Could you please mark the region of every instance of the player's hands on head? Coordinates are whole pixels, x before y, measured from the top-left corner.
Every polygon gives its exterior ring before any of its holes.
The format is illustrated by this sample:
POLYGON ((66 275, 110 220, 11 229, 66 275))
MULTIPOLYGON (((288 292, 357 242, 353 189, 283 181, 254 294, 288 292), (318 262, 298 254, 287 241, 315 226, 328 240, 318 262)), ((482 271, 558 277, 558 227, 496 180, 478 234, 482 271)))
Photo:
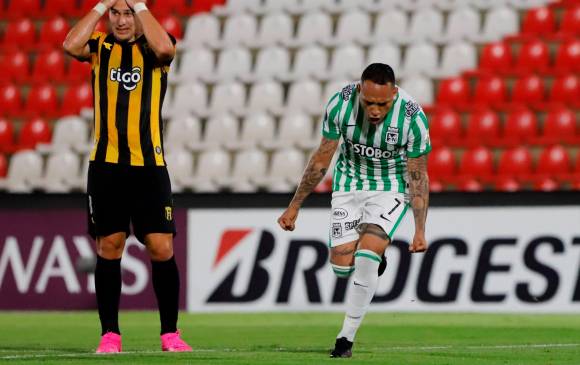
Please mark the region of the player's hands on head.
POLYGON ((112 8, 117 1, 118 0, 101 0, 101 3, 107 7, 107 9, 108 9, 112 8))
POLYGON ((292 207, 288 207, 284 212, 278 219, 278 223, 282 229, 286 230, 287 231, 293 231, 295 228, 295 222, 297 218, 298 214, 298 209, 292 207))
POLYGON ((424 252, 427 250, 428 246, 427 242, 424 236, 424 234, 418 234, 416 233, 413 238, 413 241, 409 247, 409 252, 412 253, 417 253, 424 252))
POLYGON ((125 0, 127 4, 132 10, 136 3, 142 3, 146 4, 148 2, 145 0, 125 0))

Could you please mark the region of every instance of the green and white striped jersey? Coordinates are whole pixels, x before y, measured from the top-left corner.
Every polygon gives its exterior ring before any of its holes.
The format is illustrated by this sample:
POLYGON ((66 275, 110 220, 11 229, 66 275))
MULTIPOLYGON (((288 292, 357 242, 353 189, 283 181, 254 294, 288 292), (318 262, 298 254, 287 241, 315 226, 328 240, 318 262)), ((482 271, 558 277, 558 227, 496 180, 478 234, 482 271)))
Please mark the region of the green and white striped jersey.
POLYGON ((322 135, 326 138, 335 140, 343 138, 333 175, 333 191, 351 191, 355 190, 407 192, 407 157, 420 157, 431 150, 427 119, 423 111, 410 95, 400 88, 395 100, 384 121, 376 126, 367 120, 364 109, 360 104, 356 84, 350 84, 331 97, 327 105, 324 117, 322 135))

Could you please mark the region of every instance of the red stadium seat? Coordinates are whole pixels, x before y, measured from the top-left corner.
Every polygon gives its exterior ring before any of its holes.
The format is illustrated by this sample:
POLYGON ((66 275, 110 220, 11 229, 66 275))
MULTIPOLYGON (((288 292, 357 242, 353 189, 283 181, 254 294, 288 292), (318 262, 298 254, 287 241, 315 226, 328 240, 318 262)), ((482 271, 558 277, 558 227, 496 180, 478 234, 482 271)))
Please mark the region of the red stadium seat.
POLYGON ((550 102, 578 106, 580 105, 580 81, 579 77, 575 74, 566 74, 562 76, 555 79, 550 91, 550 95, 549 98, 550 102))
POLYGON ((580 35, 580 4, 578 4, 571 8, 566 9, 560 27, 560 32, 564 34, 575 35, 577 36, 580 35))
POLYGON ((56 17, 47 21, 41 26, 39 40, 39 46, 44 47, 52 48, 53 47, 61 47, 70 28, 67 22, 64 18, 60 17, 56 17))
POLYGON ((64 80, 65 71, 64 56, 63 52, 59 49, 51 49, 53 50, 48 50, 38 55, 35 62, 32 74, 31 81, 35 83, 43 83, 47 81, 53 81, 60 82, 64 80))
POLYGON ((519 182, 515 179, 510 177, 501 177, 496 180, 495 185, 495 189, 496 191, 505 192, 515 192, 521 190, 521 186, 519 182))
POLYGON ((66 77, 66 81, 70 83, 74 83, 85 82, 90 80, 91 74, 91 68, 89 62, 81 62, 74 59, 70 58, 69 68, 66 77))
POLYGON ((447 147, 437 147, 429 154, 428 159, 428 168, 429 176, 434 178, 436 180, 440 180, 445 181, 452 177, 456 174, 456 164, 455 157, 452 150, 447 147))
POLYGON ((505 124, 503 134, 504 140, 510 140, 514 143, 528 142, 538 136, 538 124, 536 114, 525 108, 520 109, 515 109, 508 114, 505 124))
POLYGON ((44 84, 33 87, 29 92, 26 104, 27 115, 32 116, 44 116, 53 117, 57 115, 58 107, 58 102, 55 88, 49 84, 44 84))
POLYGON ((70 0, 45 0, 42 10, 43 15, 50 17, 54 17, 58 15, 76 16, 77 12, 76 11, 76 0, 72 5, 70 0))
POLYGON ((93 101, 92 90, 91 86, 88 82, 75 86, 69 87, 64 95, 62 108, 60 115, 78 115, 83 108, 93 108, 93 101))
POLYGON ((51 139, 51 132, 50 128, 48 124, 44 119, 40 118, 34 118, 27 121, 22 128, 19 135, 18 148, 21 149, 33 149, 39 143, 50 143, 51 139))
POLYGON ((443 185, 440 181, 433 179, 430 178, 429 181, 429 188, 430 192, 441 192, 444 190, 444 186, 443 185))
POLYGON ((541 108, 545 107, 545 91, 543 78, 536 75, 527 75, 516 80, 512 93, 511 101, 514 103, 527 105, 533 108, 541 108))
POLYGON ((28 53, 20 50, 15 50, 5 54, 5 61, 2 68, 6 70, 6 74, 5 76, 6 80, 13 81, 17 83, 21 83, 26 81, 30 79, 30 69, 29 58, 28 53))
POLYGON ((164 17, 159 20, 160 23, 167 32, 171 34, 177 39, 181 39, 183 36, 183 31, 180 20, 174 16, 170 15, 164 17))
POLYGON ((492 108, 501 108, 507 100, 507 95, 505 81, 500 76, 494 75, 495 76, 484 77, 478 80, 475 90, 474 101, 473 99, 474 104, 479 104, 484 106, 488 106, 492 108))
POLYGON ((11 152, 14 144, 14 128, 12 123, 7 119, 0 117, 0 152, 11 152))
POLYGON ((172 14, 177 15, 187 15, 186 1, 180 0, 155 0, 149 7, 154 15, 158 17, 160 16, 164 16, 172 14))
POLYGON ((27 18, 16 20, 9 22, 6 28, 2 45, 5 48, 9 48, 25 50, 31 49, 36 44, 36 35, 33 22, 27 18))
POLYGON ((513 62, 510 47, 504 42, 498 41, 500 42, 489 43, 483 47, 480 59, 479 68, 483 70, 497 72, 504 72, 510 70, 512 67, 513 62))
POLYGON ((475 147, 465 151, 461 159, 459 172, 461 175, 478 178, 490 178, 494 171, 493 158, 491 151, 485 147, 479 146, 480 147, 475 147))
POLYGON ((83 16, 89 12, 97 3, 100 0, 81 0, 80 2, 80 6, 77 10, 77 15, 83 16))
POLYGON ((536 170, 536 174, 542 176, 550 176, 557 179, 567 178, 567 174, 571 173, 571 166, 570 157, 567 150, 562 145, 556 145, 545 148, 540 154, 536 170))
POLYGON ((430 122, 430 136, 434 145, 454 145, 458 144, 462 136, 462 129, 460 117, 454 110, 447 108, 439 108, 437 112, 433 116, 430 122))
POLYGON ((555 69, 561 72, 567 72, 571 71, 580 72, 580 39, 576 38, 568 41, 560 45, 557 54, 555 64, 555 69))
POLYGON ((521 145, 513 148, 503 151, 500 157, 498 167, 498 174, 500 177, 525 178, 532 173, 532 156, 529 150, 521 145))
POLYGON ((520 50, 516 62, 516 72, 519 74, 533 72, 546 72, 549 67, 549 51, 547 45, 540 40, 534 39, 524 44, 520 50))
POLYGON ((466 104, 469 100, 469 86, 466 80, 460 77, 450 78, 442 80, 439 84, 439 89, 437 95, 437 101, 438 105, 445 105, 455 107, 460 107, 466 104))
POLYGON ((105 20, 101 19, 97 24, 94 30, 100 32, 105 33, 109 33, 109 28, 108 24, 105 20))
POLYGON ((41 2, 38 0, 12 0, 8 2, 7 14, 12 18, 22 17, 24 16, 37 18, 40 14, 40 6, 41 2))
POLYGON ((0 178, 5 178, 7 173, 8 167, 8 163, 7 159, 5 155, 0 153, 0 178))
POLYGON ((500 121, 498 115, 493 110, 487 109, 482 109, 472 112, 468 119, 467 134, 466 132, 467 139, 470 144, 489 144, 498 143, 500 136, 500 121))
POLYGON ((483 191, 483 186, 478 180, 470 178, 468 179, 464 179, 460 182, 458 187, 459 191, 466 192, 479 192, 483 191))
POLYGON ((554 14, 550 7, 539 7, 530 9, 526 12, 522 25, 522 29, 521 32, 525 34, 538 35, 549 35, 555 32, 556 28, 556 24, 554 14))
POLYGON ((0 108, 3 116, 19 116, 22 111, 22 102, 21 97, 20 90, 21 89, 11 84, 7 84, 9 85, 0 86, 0 108))
POLYGON ((555 191, 559 189, 559 185, 558 182, 553 179, 549 177, 545 177, 543 178, 537 179, 534 184, 534 190, 538 191, 542 191, 546 192, 555 191))
POLYGON ((546 144, 563 143, 576 144, 579 140, 576 128, 576 119, 575 115, 571 110, 564 108, 558 108, 550 111, 547 115, 544 123, 542 137, 543 141, 542 142, 546 144))

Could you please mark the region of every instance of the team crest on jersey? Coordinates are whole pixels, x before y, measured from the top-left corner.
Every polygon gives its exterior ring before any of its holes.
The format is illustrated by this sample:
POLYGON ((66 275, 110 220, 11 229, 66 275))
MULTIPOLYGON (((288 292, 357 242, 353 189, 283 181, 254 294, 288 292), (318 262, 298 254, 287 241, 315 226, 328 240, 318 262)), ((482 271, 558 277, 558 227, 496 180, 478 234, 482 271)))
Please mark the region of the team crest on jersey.
POLYGON ((355 86, 354 84, 350 84, 343 88, 341 92, 341 96, 344 101, 348 101, 352 95, 355 86))
POLYGON ((394 127, 388 127, 387 135, 386 136, 386 140, 388 144, 396 144, 398 140, 399 135, 399 131, 398 128, 394 127))
POLYGON ((410 118, 416 114, 421 108, 420 108, 419 104, 413 101, 410 101, 406 103, 405 108, 405 116, 406 118, 410 118))

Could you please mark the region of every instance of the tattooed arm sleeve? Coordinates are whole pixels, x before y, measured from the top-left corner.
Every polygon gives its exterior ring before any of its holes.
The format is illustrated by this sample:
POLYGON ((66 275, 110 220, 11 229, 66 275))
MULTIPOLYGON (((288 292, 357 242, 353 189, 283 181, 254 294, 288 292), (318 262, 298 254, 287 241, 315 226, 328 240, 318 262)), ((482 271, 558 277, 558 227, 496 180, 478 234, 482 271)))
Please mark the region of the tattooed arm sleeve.
POLYGON ((409 187, 410 193, 410 201, 414 216, 416 231, 424 232, 429 200, 429 179, 427 171, 427 154, 414 158, 409 158, 408 161, 409 187))
POLYGON ((325 175, 338 145, 339 140, 334 140, 323 137, 319 147, 310 159, 308 164, 303 174, 302 178, 293 198, 290 205, 296 208, 300 207, 306 198, 320 182, 325 175))

